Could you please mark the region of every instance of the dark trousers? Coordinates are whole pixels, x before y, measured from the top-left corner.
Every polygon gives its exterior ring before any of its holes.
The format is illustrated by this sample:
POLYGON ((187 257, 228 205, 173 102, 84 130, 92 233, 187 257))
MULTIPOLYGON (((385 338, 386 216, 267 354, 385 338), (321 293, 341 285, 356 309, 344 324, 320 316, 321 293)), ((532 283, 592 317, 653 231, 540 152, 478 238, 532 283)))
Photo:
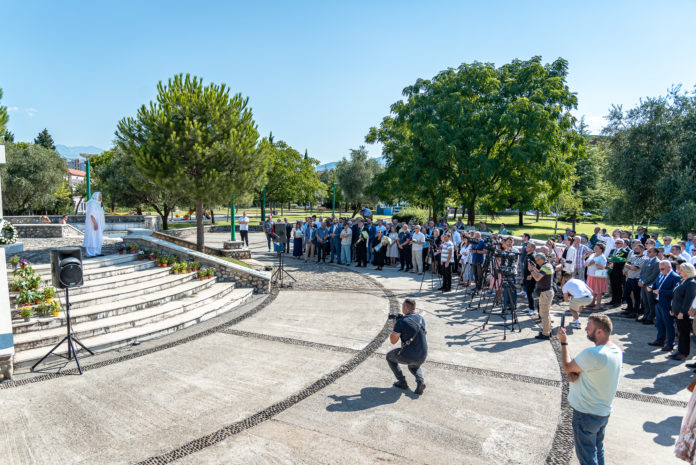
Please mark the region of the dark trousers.
POLYGON ((671 307, 671 300, 664 297, 656 304, 656 325, 658 333, 657 334, 656 341, 662 342, 664 346, 673 347, 675 340, 675 328, 674 317, 669 314, 671 307))
POLYGON ((241 241, 246 244, 247 248, 249 246, 248 235, 248 230, 240 230, 241 241))
POLYGON ((316 248, 317 258, 317 262, 322 261, 326 261, 326 244, 317 241, 316 248))
POLYGON ((651 292, 647 292, 647 286, 641 287, 641 300, 645 315, 644 318, 648 320, 654 320, 655 316, 655 306, 656 302, 655 299, 655 295, 651 292))
POLYGON ((285 244, 284 243, 285 249, 285 253, 290 253, 290 243, 292 239, 291 238, 291 233, 287 233, 287 238, 285 244))
POLYGON ((404 247, 399 249, 399 253, 400 269, 412 269, 411 252, 411 247, 404 247))
POLYGON ((399 364, 403 364, 407 365, 409 370, 414 376, 418 384, 423 384, 424 382, 421 366, 424 363, 425 359, 415 360, 408 359, 399 355, 400 349, 395 349, 389 352, 388 352, 386 357, 388 364, 398 381, 405 381, 405 377, 399 365, 399 364))
POLYGON ((524 284, 524 289, 527 296, 529 309, 535 310, 535 298, 534 291, 536 282, 533 278, 531 279, 525 279, 524 284))
POLYGON ((682 319, 675 318, 677 328, 678 336, 678 352, 683 355, 688 356, 690 352, 690 339, 691 323, 687 315, 682 319))
POLYGON ((452 267, 451 263, 450 266, 445 266, 445 264, 441 264, 441 270, 443 278, 443 284, 442 286, 443 290, 447 290, 447 291, 451 290, 452 274, 452 267))
POLYGON ((626 280, 624 292, 624 296, 627 303, 627 312, 632 313, 638 313, 640 308, 640 289, 641 289, 638 285, 638 279, 631 278, 626 280))
POLYGON ((610 284, 612 297, 611 304, 616 305, 620 305, 623 300, 623 292, 625 285, 625 277, 620 269, 615 268, 611 271, 610 276, 610 284))
POLYGON ((476 289, 479 290, 482 288, 483 271, 482 267, 482 263, 478 262, 476 263, 472 263, 474 274, 475 281, 476 285, 476 289))
POLYGON ((375 252, 375 265, 378 267, 383 267, 386 255, 386 251, 387 247, 383 246, 382 246, 379 251, 375 252))
POLYGON ((356 247, 356 261, 358 262, 358 266, 367 266, 367 257, 366 244, 364 240, 360 241, 356 247))

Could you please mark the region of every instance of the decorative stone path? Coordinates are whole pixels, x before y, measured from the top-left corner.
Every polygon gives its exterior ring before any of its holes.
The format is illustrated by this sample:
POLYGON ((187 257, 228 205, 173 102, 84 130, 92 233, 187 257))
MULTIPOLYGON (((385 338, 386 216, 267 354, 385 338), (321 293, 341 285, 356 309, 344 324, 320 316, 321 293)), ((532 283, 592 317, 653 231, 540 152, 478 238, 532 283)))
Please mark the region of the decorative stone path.
MULTIPOLYGON (((478 309, 467 310, 463 291, 443 295, 430 290, 428 280, 419 293, 419 277, 389 269, 381 271, 286 261, 289 272, 299 281, 290 289, 258 298, 233 313, 140 346, 82 359, 87 369, 83 376, 20 373, 17 382, 0 384, 1 426, 0 455, 5 463, 157 463, 205 464, 292 463, 321 464, 427 463, 506 464, 575 463, 563 382, 560 374, 555 344, 533 340, 537 322, 521 316, 522 332, 509 334, 505 342, 499 325, 480 332, 484 316, 478 309), (415 297, 428 325, 429 357, 423 368, 428 388, 422 396, 392 388, 392 376, 383 358, 388 349, 386 315, 406 296, 415 297)), ((685 404, 691 373, 646 345, 655 330, 629 320, 615 319, 615 341, 624 348, 625 365, 606 438, 607 464, 678 463, 671 453, 685 404)), ((261 233, 251 233, 255 259, 270 264, 261 233)), ((591 345, 581 330, 570 334, 571 354, 591 345)))

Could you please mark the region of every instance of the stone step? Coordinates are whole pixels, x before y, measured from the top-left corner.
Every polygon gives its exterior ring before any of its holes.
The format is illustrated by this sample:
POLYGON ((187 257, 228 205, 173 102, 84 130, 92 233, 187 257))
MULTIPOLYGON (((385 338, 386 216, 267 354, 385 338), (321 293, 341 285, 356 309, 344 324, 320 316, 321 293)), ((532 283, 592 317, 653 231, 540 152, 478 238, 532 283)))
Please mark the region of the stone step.
MULTIPOLYGON (((114 276, 131 273, 132 272, 156 267, 156 263, 154 261, 144 260, 142 261, 126 262, 124 263, 101 267, 88 269, 84 270, 83 277, 85 284, 89 281, 114 276)), ((43 270, 39 273, 44 279, 44 285, 52 285, 51 280, 51 274, 50 270, 43 270)))
MULTIPOLYGON (((137 254, 113 254, 101 257, 89 258, 83 259, 83 270, 89 270, 124 263, 136 261, 137 259, 137 254)), ((51 266, 50 263, 44 264, 31 265, 34 270, 41 274, 46 274, 50 275, 51 266)))
MULTIPOLYGON (((129 298, 81 308, 71 308, 71 322, 75 324, 117 316, 147 308, 154 307, 185 298, 196 293, 201 292, 211 287, 216 283, 217 279, 195 280, 190 279, 176 287, 148 293, 129 298)), ((61 316, 57 318, 37 318, 29 323, 19 322, 13 324, 13 333, 17 335, 27 332, 39 331, 51 328, 66 326, 65 312, 61 312, 61 316)))
MULTIPOLYGON (((185 273, 187 274, 168 275, 140 283, 132 284, 112 289, 100 290, 94 291, 88 294, 70 295, 69 299, 73 310, 104 304, 118 303, 116 302, 122 300, 143 295, 150 294, 169 289, 180 285, 191 280, 195 277, 196 273, 185 273)), ((65 304, 63 292, 61 295, 61 304, 65 304)))
MULTIPOLYGON (((134 327, 146 325, 181 313, 187 312, 208 304, 223 306, 227 301, 226 297, 235 289, 234 283, 216 283, 211 287, 191 296, 164 304, 115 316, 91 320, 82 323, 72 324, 75 337, 82 339, 108 333, 113 333, 134 327)), ((21 333, 14 336, 14 342, 15 350, 21 351, 41 347, 47 347, 55 345, 66 333, 66 327, 62 326, 41 330, 21 333)))
MULTIPOLYGON (((112 290, 118 288, 119 292, 121 288, 137 284, 146 284, 150 281, 163 278, 167 276, 174 276, 171 272, 171 268, 167 268, 151 266, 145 269, 131 272, 127 274, 112 276, 85 281, 83 286, 72 288, 69 291, 71 302, 74 297, 88 293, 95 293, 99 291, 112 290)), ((64 303, 65 295, 65 291, 58 291, 61 302, 64 303)))
MULTIPOLYGON (((201 306, 192 310, 141 326, 137 326, 112 333, 107 333, 81 339, 79 340, 92 350, 96 352, 113 349, 131 344, 137 341, 141 342, 168 334, 230 311, 239 306, 249 299, 253 293, 253 288, 234 289, 226 298, 222 299, 222 306, 217 302, 201 306)), ((46 347, 39 347, 33 349, 18 351, 15 355, 15 365, 23 366, 41 358, 50 349, 46 347)), ((87 362, 89 354, 81 350, 77 353, 82 362, 87 362)), ((59 354, 67 354, 67 345, 63 344, 55 352, 59 354)))

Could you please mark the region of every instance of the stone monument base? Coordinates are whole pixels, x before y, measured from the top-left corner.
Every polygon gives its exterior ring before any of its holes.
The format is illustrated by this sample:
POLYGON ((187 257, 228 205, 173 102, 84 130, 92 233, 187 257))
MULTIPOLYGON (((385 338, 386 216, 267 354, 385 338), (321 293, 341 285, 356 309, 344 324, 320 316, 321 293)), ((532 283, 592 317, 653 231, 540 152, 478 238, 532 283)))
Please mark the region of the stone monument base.
POLYGON ((6 245, 0 245, 0 248, 4 249, 6 257, 15 254, 20 253, 24 251, 24 244, 21 242, 15 242, 14 244, 6 245))

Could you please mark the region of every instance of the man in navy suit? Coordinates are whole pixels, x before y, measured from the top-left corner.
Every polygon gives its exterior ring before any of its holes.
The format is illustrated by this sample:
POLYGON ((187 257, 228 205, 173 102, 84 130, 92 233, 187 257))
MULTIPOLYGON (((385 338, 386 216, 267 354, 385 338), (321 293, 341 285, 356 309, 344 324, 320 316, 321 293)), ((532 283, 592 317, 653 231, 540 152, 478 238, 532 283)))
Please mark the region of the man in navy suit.
POLYGON ((336 257, 336 261, 340 264, 340 257, 341 241, 339 236, 342 229, 343 229, 343 225, 339 223, 338 219, 334 217, 332 223, 329 230, 330 244, 330 263, 334 263, 334 257, 336 257))
POLYGON ((373 263, 374 259, 374 255, 373 254, 372 249, 375 245, 375 241, 377 234, 377 228, 373 222, 371 218, 367 218, 368 243, 367 244, 367 259, 368 263, 373 263))
POLYGON ((659 268, 660 274, 652 286, 645 289, 651 292, 656 296, 657 300, 655 311, 656 315, 657 336, 655 340, 648 344, 656 347, 661 346, 663 351, 669 352, 673 349, 675 337, 674 317, 670 315, 673 290, 678 286, 681 281, 681 277, 672 270, 671 262, 664 260, 659 263, 659 268))

